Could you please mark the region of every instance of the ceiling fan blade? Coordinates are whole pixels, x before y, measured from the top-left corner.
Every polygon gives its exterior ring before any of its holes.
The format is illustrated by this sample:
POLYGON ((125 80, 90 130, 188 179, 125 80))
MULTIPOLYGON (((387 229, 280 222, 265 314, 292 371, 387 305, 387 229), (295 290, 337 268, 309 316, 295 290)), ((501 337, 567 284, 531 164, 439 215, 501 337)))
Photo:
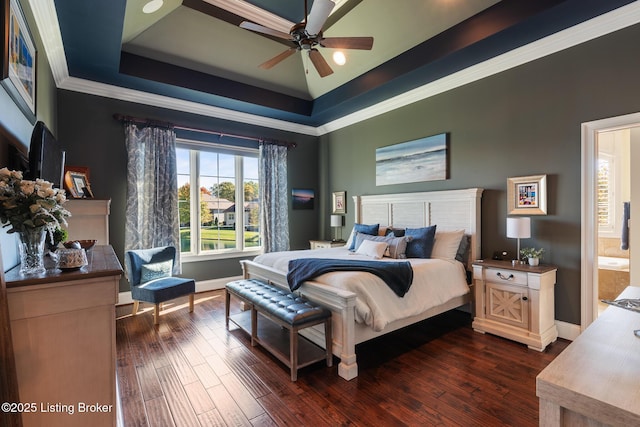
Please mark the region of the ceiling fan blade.
POLYGON ((336 4, 331 0, 315 0, 312 6, 308 18, 307 16, 306 30, 309 35, 317 35, 321 31, 324 24, 336 4))
POLYGON ((294 54, 298 49, 294 47, 289 49, 288 49, 271 59, 265 62, 258 67, 264 69, 269 69, 276 65, 293 54, 294 54))
POLYGON ((319 44, 324 47, 332 48, 345 49, 350 49, 371 50, 373 45, 373 37, 330 37, 328 38, 324 38, 319 41, 319 44))
POLYGON ((291 36, 289 34, 273 29, 248 21, 242 21, 239 26, 242 28, 256 32, 288 40, 291 40, 291 36))
POLYGON ((317 49, 311 49, 309 52, 309 56, 311 61, 321 77, 327 76, 333 73, 333 71, 321 54, 317 49))

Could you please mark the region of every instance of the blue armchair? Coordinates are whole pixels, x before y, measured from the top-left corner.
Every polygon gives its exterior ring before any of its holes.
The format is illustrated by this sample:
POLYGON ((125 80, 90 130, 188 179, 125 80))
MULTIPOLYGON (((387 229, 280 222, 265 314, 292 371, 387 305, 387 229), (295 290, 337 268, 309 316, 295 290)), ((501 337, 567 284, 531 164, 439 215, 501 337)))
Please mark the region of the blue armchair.
POLYGON ((132 297, 134 301, 133 315, 137 314, 140 301, 155 304, 154 317, 154 324, 159 325, 159 313, 163 302, 183 296, 189 295, 189 311, 193 313, 195 286, 195 280, 172 276, 176 253, 175 247, 170 246, 139 250, 130 250, 125 253, 125 261, 127 277, 130 284, 132 297))

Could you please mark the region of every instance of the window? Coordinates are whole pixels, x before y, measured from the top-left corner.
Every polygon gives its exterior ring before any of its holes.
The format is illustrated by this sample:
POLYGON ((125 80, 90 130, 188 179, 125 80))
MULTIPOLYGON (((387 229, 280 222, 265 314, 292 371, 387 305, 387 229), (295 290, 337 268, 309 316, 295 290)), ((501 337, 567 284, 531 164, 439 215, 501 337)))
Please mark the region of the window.
POLYGON ((612 155, 600 152, 599 155, 597 169, 597 209, 598 229, 600 233, 609 233, 614 232, 616 224, 615 217, 615 207, 614 203, 615 199, 614 186, 615 181, 613 176, 614 164, 612 155))
POLYGON ((189 256, 216 256, 261 248, 259 217, 258 172, 258 149, 238 148, 214 144, 192 143, 188 141, 179 140, 176 149, 177 161, 181 254, 189 256))

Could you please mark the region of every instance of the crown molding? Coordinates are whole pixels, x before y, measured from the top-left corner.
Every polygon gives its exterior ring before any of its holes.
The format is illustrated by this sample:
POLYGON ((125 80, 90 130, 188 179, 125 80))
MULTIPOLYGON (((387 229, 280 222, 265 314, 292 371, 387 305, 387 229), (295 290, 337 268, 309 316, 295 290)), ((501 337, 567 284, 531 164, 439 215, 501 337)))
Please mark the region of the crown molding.
MULTIPOLYGON (((356 112, 316 127, 261 116, 198 103, 73 77, 69 76, 55 8, 54 0, 29 0, 42 41, 58 88, 180 111, 184 111, 196 114, 313 136, 320 136, 386 113, 456 88, 538 59, 630 26, 640 22, 640 2, 635 2, 539 40, 414 89, 398 95, 356 112)), ((216 0, 204 0, 213 4, 216 0)))
POLYGON ((151 93, 72 77, 68 77, 57 88, 78 92, 147 105, 227 120, 275 129, 313 136, 317 136, 316 127, 305 125, 227 109, 151 93))

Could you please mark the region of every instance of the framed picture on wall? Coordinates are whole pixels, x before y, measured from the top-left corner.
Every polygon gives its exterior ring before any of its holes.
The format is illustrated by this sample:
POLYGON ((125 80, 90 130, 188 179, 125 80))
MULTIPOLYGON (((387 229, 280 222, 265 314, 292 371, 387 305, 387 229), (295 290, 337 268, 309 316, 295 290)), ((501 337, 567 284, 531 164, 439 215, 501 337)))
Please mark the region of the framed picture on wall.
POLYGON ((0 0, 2 9, 0 15, 2 24, 3 44, 0 50, 3 54, 0 82, 31 123, 35 123, 36 115, 36 57, 37 53, 34 42, 18 0, 0 0))
POLYGON ((535 175, 533 176, 528 176, 508 178, 507 186, 508 208, 508 214, 513 215, 547 215, 547 200, 546 187, 547 175, 535 175))
POLYGON ((346 191, 340 191, 338 192, 333 192, 332 199, 332 214, 346 214, 346 191))
POLYGON ((314 209, 314 204, 315 194, 313 189, 292 189, 292 209, 301 209, 310 210, 314 209))

